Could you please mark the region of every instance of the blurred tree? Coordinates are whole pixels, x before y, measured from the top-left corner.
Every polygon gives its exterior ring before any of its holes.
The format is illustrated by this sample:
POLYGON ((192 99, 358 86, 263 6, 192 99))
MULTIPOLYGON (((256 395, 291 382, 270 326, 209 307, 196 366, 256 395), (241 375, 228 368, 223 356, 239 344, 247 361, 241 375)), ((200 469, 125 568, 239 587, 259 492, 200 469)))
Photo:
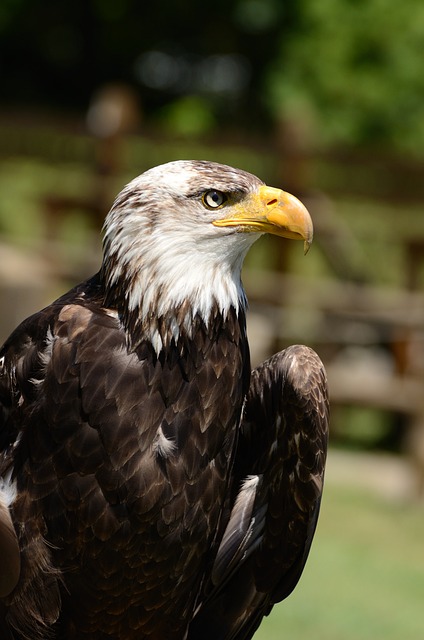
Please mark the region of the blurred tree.
POLYGON ((422 152, 424 140, 424 75, 422 71, 422 57, 424 49, 424 4, 419 0, 404 0, 398 3, 385 0, 299 0, 296 29, 281 39, 279 55, 271 64, 266 79, 270 109, 278 117, 305 112, 315 120, 315 127, 323 143, 385 144, 403 150, 422 152))

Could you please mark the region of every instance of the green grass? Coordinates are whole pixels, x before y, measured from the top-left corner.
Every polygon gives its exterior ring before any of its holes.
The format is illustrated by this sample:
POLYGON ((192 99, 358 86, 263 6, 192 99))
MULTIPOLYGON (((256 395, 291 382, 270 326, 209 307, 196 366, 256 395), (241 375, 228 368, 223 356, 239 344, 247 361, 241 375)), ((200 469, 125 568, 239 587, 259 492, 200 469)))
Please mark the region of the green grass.
POLYGON ((424 637, 424 521, 422 504, 408 504, 392 503, 372 494, 353 488, 339 487, 328 484, 315 541, 303 576, 296 590, 287 600, 274 608, 269 618, 265 618, 254 640, 279 640, 285 638, 300 640, 394 640, 417 640, 424 637))

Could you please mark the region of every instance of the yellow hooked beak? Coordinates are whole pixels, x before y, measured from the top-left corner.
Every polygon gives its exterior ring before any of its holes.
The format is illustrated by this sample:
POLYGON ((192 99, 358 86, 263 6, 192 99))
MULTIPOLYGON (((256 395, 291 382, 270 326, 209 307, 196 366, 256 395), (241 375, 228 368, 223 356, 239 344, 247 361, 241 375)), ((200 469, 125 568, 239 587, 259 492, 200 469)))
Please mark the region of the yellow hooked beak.
POLYGON ((268 233, 292 239, 303 239, 305 254, 308 250, 313 240, 313 226, 311 218, 307 209, 296 197, 279 189, 263 185, 257 191, 252 193, 242 200, 228 208, 228 217, 218 218, 213 221, 214 225, 220 227, 233 227, 242 232, 268 233))

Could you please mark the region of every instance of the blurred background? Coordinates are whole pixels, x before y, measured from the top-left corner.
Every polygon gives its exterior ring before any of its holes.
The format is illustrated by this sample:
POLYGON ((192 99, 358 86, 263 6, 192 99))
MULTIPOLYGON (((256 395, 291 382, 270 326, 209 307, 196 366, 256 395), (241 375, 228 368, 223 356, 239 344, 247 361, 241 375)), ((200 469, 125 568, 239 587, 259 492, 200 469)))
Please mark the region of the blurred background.
POLYGON ((275 608, 254 638, 260 640, 294 637, 301 640, 415 640, 424 637, 422 605, 424 597, 424 94, 424 3, 420 0, 319 0, 164 0, 155 3, 132 0, 3 0, 0 6, 0 343, 22 319, 98 269, 100 261, 100 228, 114 197, 127 181, 149 167, 173 159, 202 158, 231 164, 257 174, 269 184, 294 192, 307 204, 315 224, 315 242, 305 258, 300 244, 264 237, 250 252, 243 275, 250 302, 249 328, 254 363, 290 343, 303 342, 317 349, 328 370, 332 407, 332 428, 326 490, 316 537, 305 573, 293 596, 275 608))

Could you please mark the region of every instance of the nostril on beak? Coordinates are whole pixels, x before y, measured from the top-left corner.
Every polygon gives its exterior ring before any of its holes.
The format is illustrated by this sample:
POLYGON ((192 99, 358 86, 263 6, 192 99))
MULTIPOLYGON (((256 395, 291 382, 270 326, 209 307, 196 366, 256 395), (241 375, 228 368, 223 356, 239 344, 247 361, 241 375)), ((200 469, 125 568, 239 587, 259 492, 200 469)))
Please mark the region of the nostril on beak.
POLYGON ((267 202, 267 206, 271 206, 276 204, 277 203, 277 199, 275 198, 267 202))

